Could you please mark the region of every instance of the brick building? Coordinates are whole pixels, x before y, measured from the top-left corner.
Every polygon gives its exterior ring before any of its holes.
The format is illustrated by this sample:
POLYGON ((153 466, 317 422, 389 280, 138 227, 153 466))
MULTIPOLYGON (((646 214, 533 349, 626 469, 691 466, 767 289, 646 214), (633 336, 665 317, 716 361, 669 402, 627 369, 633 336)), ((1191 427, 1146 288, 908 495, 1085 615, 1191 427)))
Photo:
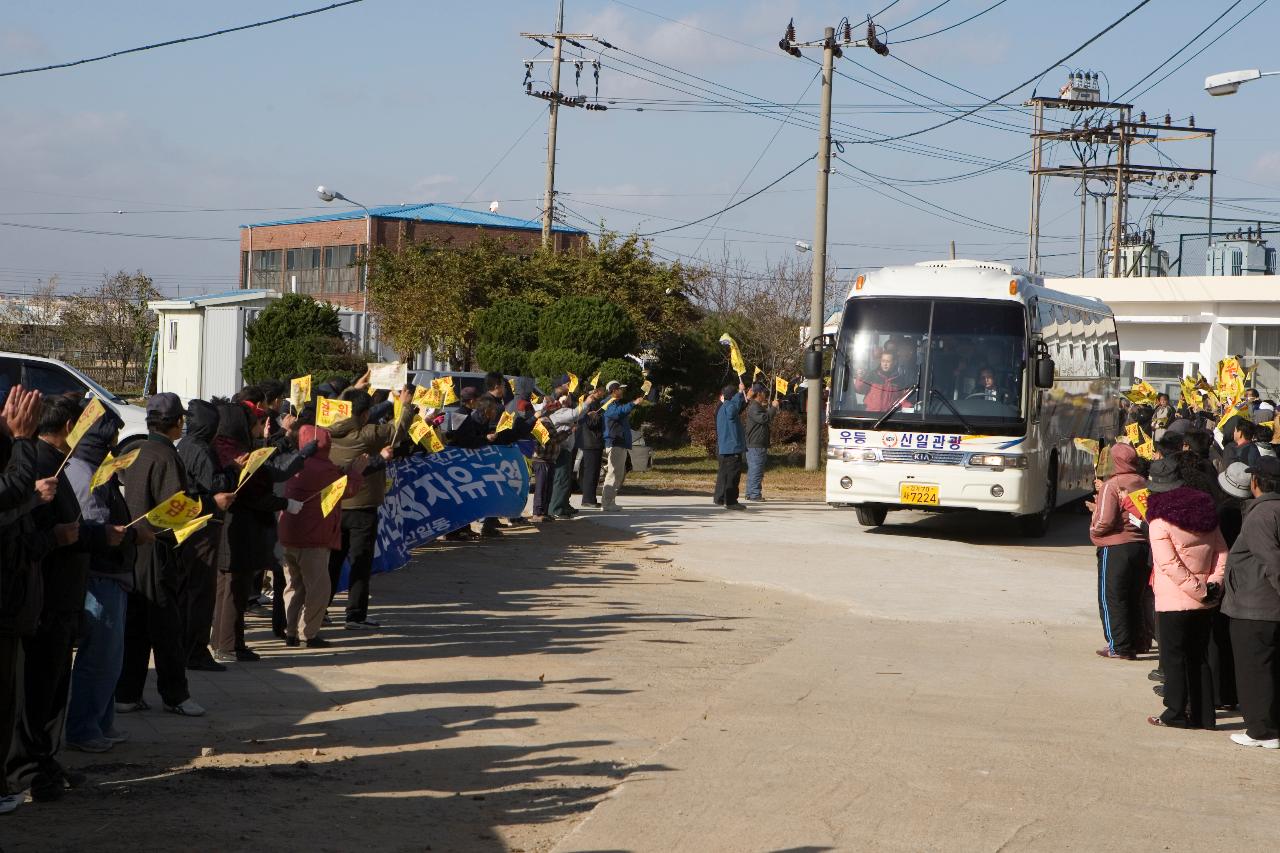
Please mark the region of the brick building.
MULTIPOLYGON (((329 214, 241 226, 240 288, 304 293, 330 303, 362 309, 364 268, 354 262, 363 252, 368 228, 374 246, 399 247, 407 242, 432 241, 464 246, 484 235, 511 238, 518 251, 534 252, 541 244, 541 222, 439 204, 418 204, 370 207, 371 224, 360 209, 342 210, 329 214)), ((557 224, 553 228, 553 247, 558 251, 585 244, 587 232, 557 224)))

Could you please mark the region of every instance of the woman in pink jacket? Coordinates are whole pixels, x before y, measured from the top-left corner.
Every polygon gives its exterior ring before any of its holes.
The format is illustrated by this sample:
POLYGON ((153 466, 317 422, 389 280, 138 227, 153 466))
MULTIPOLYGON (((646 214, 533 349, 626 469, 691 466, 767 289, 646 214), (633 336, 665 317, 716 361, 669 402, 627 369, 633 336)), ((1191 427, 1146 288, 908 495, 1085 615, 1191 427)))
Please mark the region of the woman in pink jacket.
POLYGON ((1220 596, 1228 550, 1220 529, 1214 503, 1208 493, 1184 485, 1177 475, 1177 462, 1173 459, 1159 459, 1151 464, 1147 517, 1153 565, 1153 585, 1160 640, 1160 663, 1165 676, 1164 699, 1166 709, 1161 715, 1148 717, 1151 725, 1191 728, 1216 729, 1213 683, 1208 657, 1213 615, 1220 596))
POLYGON ((301 447, 315 441, 317 450, 286 485, 285 497, 302 503, 296 514, 283 513, 278 526, 278 537, 284 552, 284 572, 287 584, 284 594, 286 622, 286 645, 292 647, 300 645, 299 633, 309 649, 329 645, 318 633, 330 598, 328 564, 331 550, 339 548, 341 543, 341 501, 337 502, 327 517, 323 514, 319 493, 344 475, 348 477, 344 498, 359 491, 368 459, 363 454, 354 460, 346 471, 330 461, 331 438, 328 430, 311 425, 300 427, 298 440, 301 447))

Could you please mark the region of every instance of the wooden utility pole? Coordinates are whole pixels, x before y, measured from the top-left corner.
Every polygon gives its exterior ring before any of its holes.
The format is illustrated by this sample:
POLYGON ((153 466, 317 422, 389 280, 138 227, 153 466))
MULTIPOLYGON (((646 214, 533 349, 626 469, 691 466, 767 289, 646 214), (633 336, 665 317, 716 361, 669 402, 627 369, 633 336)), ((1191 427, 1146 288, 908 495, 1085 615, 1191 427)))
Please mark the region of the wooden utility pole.
POLYGON ((544 205, 542 213, 542 245, 544 249, 551 247, 555 194, 555 171, 557 140, 557 125, 560 88, 561 62, 564 34, 564 0, 559 0, 557 20, 555 29, 551 73, 552 96, 549 101, 549 112, 544 205))

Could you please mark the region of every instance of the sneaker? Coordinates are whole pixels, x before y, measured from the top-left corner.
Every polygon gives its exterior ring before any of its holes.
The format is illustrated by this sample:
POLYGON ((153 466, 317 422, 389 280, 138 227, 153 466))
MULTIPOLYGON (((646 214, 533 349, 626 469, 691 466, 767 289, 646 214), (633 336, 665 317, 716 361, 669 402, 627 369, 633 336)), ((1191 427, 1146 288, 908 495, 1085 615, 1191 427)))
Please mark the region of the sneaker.
POLYGON ((530 525, 533 522, 529 518, 521 516, 521 517, 512 518, 506 520, 506 527, 511 528, 516 528, 530 525))
POLYGON ((25 803, 25 795, 19 792, 18 794, 0 795, 0 815, 9 814, 25 803))
POLYGON ((123 731, 117 730, 114 727, 103 733, 103 737, 115 744, 127 742, 130 737, 128 733, 123 731))
POLYGON ((286 636, 284 639, 285 646, 290 648, 299 647, 300 641, 297 636, 286 636))
POLYGON ((381 627, 380 623, 367 618, 363 620, 347 620, 344 627, 348 630, 375 630, 381 627))
POLYGON ((614 504, 601 507, 603 512, 620 512, 622 508, 618 505, 614 504))
POLYGON ((306 640, 305 644, 307 648, 326 648, 330 646, 330 642, 321 637, 319 636, 306 640))
POLYGON ((143 698, 133 702, 115 702, 114 707, 115 712, 121 714, 150 710, 150 706, 143 698))
POLYGON ((495 527, 483 527, 479 534, 481 538, 496 538, 503 535, 502 529, 495 527))
POLYGON ((554 518, 561 520, 571 520, 578 513, 565 513, 559 514, 554 518))
POLYGON ((193 699, 189 698, 176 705, 164 704, 164 711, 185 716, 199 717, 205 714, 206 710, 193 699))
POLYGON ((535 517, 532 521, 534 523, 548 523, 553 522, 556 520, 554 516, 550 515, 543 515, 535 517))
POLYGON ((229 652, 215 651, 212 656, 214 661, 221 664, 235 663, 238 659, 235 653, 229 652))
POLYGON ((601 505, 595 501, 588 502, 586 501, 582 501, 580 506, 584 509, 599 509, 601 505))
POLYGON ((242 649, 237 649, 234 654, 235 660, 242 662, 253 662, 260 661, 261 656, 246 647, 242 649))
POLYGON ((1135 655, 1130 653, 1122 653, 1116 652, 1108 648, 1095 650, 1097 655, 1104 658, 1122 660, 1133 661, 1137 659, 1135 655))
POLYGON ((724 508, 727 510, 744 510, 746 509, 745 505, 739 502, 732 503, 726 504, 724 508))
POLYGON ((1157 684, 1152 686, 1152 690, 1154 694, 1158 696, 1163 698, 1165 693, 1165 688, 1163 684, 1157 684))
POLYGON ((1162 669, 1157 668, 1152 670, 1148 674, 1148 679, 1157 682, 1163 682, 1165 679, 1162 669))
POLYGON ((74 741, 68 740, 65 745, 70 749, 88 753, 104 753, 111 750, 115 742, 104 737, 100 737, 82 741, 74 741))
POLYGON ((222 672, 226 671, 226 666, 220 663, 211 656, 206 659, 188 662, 186 666, 187 670, 215 672, 222 672))
POLYGON ((1261 740, 1255 739, 1243 732, 1230 734, 1230 739, 1237 744, 1244 746, 1257 747, 1268 749, 1280 749, 1280 739, 1271 739, 1261 740))

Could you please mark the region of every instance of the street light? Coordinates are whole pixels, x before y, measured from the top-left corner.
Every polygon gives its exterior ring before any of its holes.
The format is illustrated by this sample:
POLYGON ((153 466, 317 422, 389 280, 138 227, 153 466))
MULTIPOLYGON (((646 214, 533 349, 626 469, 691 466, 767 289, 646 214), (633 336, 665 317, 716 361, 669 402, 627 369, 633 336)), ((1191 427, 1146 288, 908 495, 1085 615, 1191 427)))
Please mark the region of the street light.
POLYGON ((362 355, 367 346, 367 327, 368 323, 367 306, 367 290, 369 270, 369 257, 372 247, 372 215, 367 207, 347 197, 340 192, 321 185, 316 188, 317 196, 323 201, 327 203, 337 200, 344 201, 363 210, 366 218, 366 254, 364 268, 364 278, 361 289, 362 301, 360 337, 360 344, 362 355))
POLYGON ((1263 77, 1280 75, 1280 71, 1262 72, 1257 69, 1249 69, 1221 73, 1207 77, 1204 84, 1206 92, 1213 96, 1224 96, 1236 93, 1242 84, 1263 77))

